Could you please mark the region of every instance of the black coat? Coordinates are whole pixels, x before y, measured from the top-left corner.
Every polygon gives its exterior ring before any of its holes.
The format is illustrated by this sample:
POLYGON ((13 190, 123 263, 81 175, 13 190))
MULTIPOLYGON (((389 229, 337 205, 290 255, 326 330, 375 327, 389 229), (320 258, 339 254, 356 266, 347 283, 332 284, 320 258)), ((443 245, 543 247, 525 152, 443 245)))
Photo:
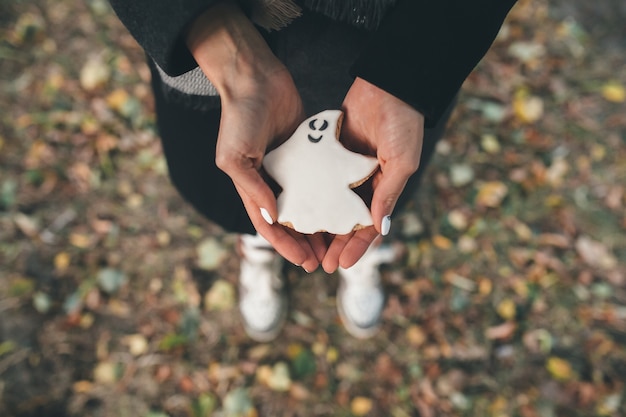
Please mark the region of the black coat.
MULTIPOLYGON (((397 0, 396 4, 389 9, 376 29, 366 30, 330 21, 323 34, 318 28, 321 20, 318 14, 307 26, 307 15, 317 14, 305 9, 303 16, 281 31, 264 34, 271 48, 290 70, 299 89, 309 90, 314 97, 319 88, 314 79, 325 67, 307 68, 306 63, 312 61, 305 55, 328 55, 328 66, 341 61, 338 69, 347 69, 340 77, 361 77, 410 104, 425 116, 427 126, 434 125, 446 109, 466 78, 490 47, 505 17, 516 0, 397 0)), ((216 0, 109 0, 122 22, 159 67, 170 76, 178 76, 198 66, 184 43, 185 29, 198 15, 206 10, 216 0)), ((313 105, 307 111, 312 112, 339 106, 346 88, 338 88, 337 95, 331 95, 332 100, 312 101, 313 105)), ((339 75, 329 69, 329 77, 317 81, 322 84, 339 75)))

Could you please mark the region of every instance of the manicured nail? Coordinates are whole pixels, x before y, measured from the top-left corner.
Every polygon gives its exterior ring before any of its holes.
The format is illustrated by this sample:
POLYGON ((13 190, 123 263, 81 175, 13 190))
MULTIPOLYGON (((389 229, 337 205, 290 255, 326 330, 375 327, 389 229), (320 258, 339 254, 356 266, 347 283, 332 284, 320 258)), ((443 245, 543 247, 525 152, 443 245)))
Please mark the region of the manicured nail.
POLYGON ((391 217, 392 216, 388 215, 384 217, 383 218, 381 224, 381 234, 382 236, 386 236, 389 232, 391 227, 391 217))
POLYGON ((260 208, 260 211, 263 218, 268 224, 272 225, 274 222, 271 216, 267 210, 268 209, 262 208, 260 208))
POLYGON ((310 274, 310 271, 305 268, 302 269, 308 274, 310 274))

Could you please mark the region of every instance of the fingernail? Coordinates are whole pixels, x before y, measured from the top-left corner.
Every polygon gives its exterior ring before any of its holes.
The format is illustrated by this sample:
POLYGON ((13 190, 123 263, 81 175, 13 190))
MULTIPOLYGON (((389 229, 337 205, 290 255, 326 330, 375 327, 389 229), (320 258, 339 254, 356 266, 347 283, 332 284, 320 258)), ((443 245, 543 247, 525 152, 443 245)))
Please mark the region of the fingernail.
POLYGON ((381 234, 382 236, 386 236, 389 232, 391 227, 391 217, 392 216, 388 215, 384 217, 383 218, 381 224, 381 234))
POLYGON ((274 222, 271 216, 267 210, 268 209, 262 208, 260 208, 260 211, 263 218, 268 224, 272 225, 274 222))
POLYGON ((307 273, 310 274, 310 271, 305 268, 302 269, 307 273))

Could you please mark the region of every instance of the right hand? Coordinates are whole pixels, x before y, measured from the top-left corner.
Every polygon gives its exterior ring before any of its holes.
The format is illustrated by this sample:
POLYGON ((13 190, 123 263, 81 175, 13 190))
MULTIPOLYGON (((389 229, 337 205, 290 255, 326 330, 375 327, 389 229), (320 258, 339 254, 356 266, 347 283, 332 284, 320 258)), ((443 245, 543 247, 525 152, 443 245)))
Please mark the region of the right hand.
POLYGON ((287 69, 274 55, 254 26, 234 3, 224 2, 215 5, 193 22, 187 36, 188 47, 202 70, 221 95, 222 111, 216 151, 216 165, 231 177, 257 232, 264 236, 283 257, 308 271, 314 271, 325 256, 327 244, 320 235, 303 235, 276 223, 270 224, 262 217, 261 209, 266 210, 273 220, 277 219, 276 197, 259 173, 263 157, 268 147, 278 144, 287 139, 305 117, 300 96, 287 69))

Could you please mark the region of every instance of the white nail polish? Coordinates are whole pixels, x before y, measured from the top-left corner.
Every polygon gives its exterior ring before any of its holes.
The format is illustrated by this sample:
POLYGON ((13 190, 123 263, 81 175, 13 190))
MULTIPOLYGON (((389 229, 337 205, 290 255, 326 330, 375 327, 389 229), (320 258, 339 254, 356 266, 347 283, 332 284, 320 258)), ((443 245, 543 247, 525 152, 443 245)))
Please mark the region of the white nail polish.
POLYGON ((391 216, 387 215, 388 216, 383 217, 381 224, 381 234, 382 236, 386 236, 389 232, 391 227, 391 216))
POLYGON ((260 208, 260 211, 263 218, 268 224, 272 225, 274 222, 271 216, 268 211, 264 208, 260 208))

